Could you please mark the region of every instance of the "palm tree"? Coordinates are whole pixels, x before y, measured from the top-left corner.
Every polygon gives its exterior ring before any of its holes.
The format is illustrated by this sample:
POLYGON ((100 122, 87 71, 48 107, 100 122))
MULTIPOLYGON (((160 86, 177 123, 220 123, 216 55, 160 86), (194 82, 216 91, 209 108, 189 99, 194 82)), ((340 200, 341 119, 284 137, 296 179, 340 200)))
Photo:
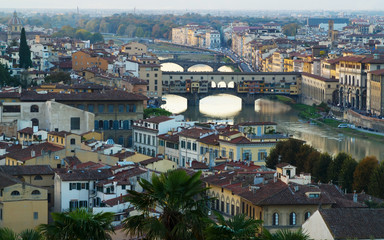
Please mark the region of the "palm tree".
POLYGON ((208 240, 248 240, 257 239, 256 236, 261 226, 261 221, 249 218, 247 218, 245 214, 240 214, 235 216, 231 219, 225 220, 223 216, 219 214, 216 214, 218 223, 214 223, 209 226, 205 231, 205 239, 208 240))
POLYGON ((203 194, 207 190, 200 179, 201 171, 191 176, 187 175, 185 171, 179 169, 177 170, 169 171, 158 176, 153 174, 150 182, 144 179, 140 179, 139 183, 143 189, 144 192, 128 191, 130 195, 126 199, 142 214, 129 217, 123 221, 123 227, 128 234, 141 236, 145 235, 146 239, 163 239, 167 240, 194 239, 198 240, 203 239, 203 231, 204 225, 202 221, 207 218, 208 209, 207 207, 208 199, 203 194))
POLYGON ((309 235, 303 232, 302 229, 296 230, 298 231, 291 231, 287 229, 282 229, 273 234, 271 234, 268 230, 264 229, 263 234, 261 238, 261 240, 309 240, 309 235))
POLYGON ((41 234, 35 230, 31 229, 27 229, 22 231, 20 234, 17 234, 12 230, 8 228, 0 228, 0 239, 3 240, 42 240, 43 238, 41 234))
POLYGON ((110 212, 93 214, 93 213, 84 208, 80 208, 70 212, 56 213, 52 213, 52 215, 54 222, 50 224, 43 224, 38 227, 38 229, 46 239, 55 240, 107 240, 111 239, 109 233, 113 233, 114 231, 112 224, 113 218, 113 213, 110 212))

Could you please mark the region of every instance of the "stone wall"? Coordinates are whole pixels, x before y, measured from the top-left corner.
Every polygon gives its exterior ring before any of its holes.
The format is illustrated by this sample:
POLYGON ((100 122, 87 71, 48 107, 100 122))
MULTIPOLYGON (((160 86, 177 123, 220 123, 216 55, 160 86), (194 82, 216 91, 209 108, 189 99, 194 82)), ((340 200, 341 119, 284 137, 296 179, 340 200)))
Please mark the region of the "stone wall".
POLYGON ((0 125, 0 134, 5 134, 6 137, 17 137, 17 120, 12 121, 14 122, 1 122, 0 125))
POLYGON ((384 132, 384 121, 383 119, 373 118, 367 116, 361 115, 351 110, 347 110, 344 114, 344 118, 348 120, 348 121, 356 126, 356 127, 359 126, 367 128, 371 128, 380 132, 384 132))

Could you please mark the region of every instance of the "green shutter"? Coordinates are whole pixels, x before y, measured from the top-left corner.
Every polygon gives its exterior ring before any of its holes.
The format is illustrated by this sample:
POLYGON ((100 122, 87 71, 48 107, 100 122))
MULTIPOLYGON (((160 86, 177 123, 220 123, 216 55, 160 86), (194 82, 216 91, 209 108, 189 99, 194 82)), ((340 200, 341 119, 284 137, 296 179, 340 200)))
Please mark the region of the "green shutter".
POLYGON ((72 183, 69 183, 69 190, 72 190, 72 183))
POLYGON ((86 189, 89 190, 89 183, 86 183, 86 189))
POLYGON ((77 190, 81 190, 81 183, 77 183, 77 190))

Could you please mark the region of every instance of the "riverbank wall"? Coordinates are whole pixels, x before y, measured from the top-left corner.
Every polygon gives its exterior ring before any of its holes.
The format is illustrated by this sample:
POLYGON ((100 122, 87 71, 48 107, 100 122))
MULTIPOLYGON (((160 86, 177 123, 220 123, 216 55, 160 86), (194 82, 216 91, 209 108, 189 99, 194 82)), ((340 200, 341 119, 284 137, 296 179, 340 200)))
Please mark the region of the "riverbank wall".
POLYGON ((384 132, 384 120, 382 119, 374 118, 367 116, 362 115, 356 112, 351 110, 348 110, 344 112, 344 119, 353 124, 356 126, 360 126, 364 128, 368 128, 376 130, 380 132, 384 132))

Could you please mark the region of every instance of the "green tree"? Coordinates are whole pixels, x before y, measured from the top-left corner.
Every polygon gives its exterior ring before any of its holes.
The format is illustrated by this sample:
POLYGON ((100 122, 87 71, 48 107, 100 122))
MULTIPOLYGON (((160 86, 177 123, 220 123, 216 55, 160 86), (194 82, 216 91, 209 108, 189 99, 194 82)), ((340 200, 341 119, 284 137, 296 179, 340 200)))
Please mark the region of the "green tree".
POLYGON ((8 67, 0 63, 0 85, 3 86, 14 86, 18 85, 17 81, 10 75, 8 67))
POLYGON ((271 149, 269 156, 268 156, 266 161, 267 167, 271 168, 275 168, 275 167, 279 162, 284 162, 289 163, 293 165, 296 165, 296 156, 304 142, 296 139, 290 139, 286 141, 281 141, 277 143, 275 147, 271 149))
POLYGON ((206 188, 203 187, 203 183, 200 179, 201 171, 190 176, 183 170, 177 170, 169 171, 158 176, 154 174, 150 182, 144 179, 139 180, 139 184, 143 188, 144 192, 139 192, 128 190, 129 194, 127 200, 142 214, 129 217, 123 221, 123 227, 128 234, 141 236, 145 235, 147 239, 163 239, 167 240, 188 239, 203 239, 203 231, 204 225, 202 221, 207 218, 207 204, 209 200, 204 195, 206 188), (155 209, 159 211, 159 216, 155 217, 152 213, 155 209))
POLYGON ((50 75, 45 77, 45 82, 50 83, 55 83, 62 82, 66 84, 72 83, 71 82, 71 80, 70 73, 64 72, 52 72, 50 75))
POLYGON ((328 169, 328 179, 334 183, 337 184, 339 179, 339 175, 343 164, 346 159, 351 159, 352 157, 348 154, 344 152, 341 152, 337 154, 337 155, 331 163, 328 169))
POLYGON ((340 184, 342 188, 347 190, 347 192, 352 192, 353 180, 354 173, 356 168, 357 164, 356 160, 352 158, 347 158, 343 163, 339 176, 339 186, 340 184))
POLYGON ((285 24, 282 28, 283 32, 286 36, 296 36, 297 32, 298 28, 299 30, 299 25, 296 23, 291 23, 286 25, 285 24))
POLYGON ((101 33, 96 33, 92 34, 92 35, 90 39, 90 42, 93 43, 97 43, 104 42, 104 39, 101 33))
POLYGON ((268 230, 264 229, 263 232, 261 239, 262 240, 308 240, 310 239, 309 236, 300 229, 296 231, 292 231, 288 229, 283 229, 279 230, 275 233, 271 234, 268 230))
POLYGON ((261 221, 250 218, 243 214, 236 215, 232 218, 225 220, 223 216, 219 214, 216 214, 218 222, 217 223, 213 223, 207 227, 207 228, 204 232, 205 240, 246 240, 257 239, 256 236, 261 226, 261 221))
POLYGON ((28 229, 24 230, 18 234, 17 234, 12 230, 8 228, 0 228, 0 239, 3 240, 43 240, 43 236, 38 232, 37 231, 32 229, 28 229))
POLYGON ((148 118, 152 116, 168 116, 172 115, 172 113, 164 109, 160 108, 148 108, 144 109, 144 118, 148 118))
POLYGON ((52 213, 53 223, 49 224, 43 224, 38 227, 38 231, 47 239, 54 240, 107 240, 111 239, 109 234, 114 232, 114 229, 112 225, 113 217, 113 213, 108 212, 104 213, 100 213, 94 214, 87 209, 81 208, 70 212, 52 213))
POLYGON ((19 57, 19 64, 21 68, 23 68, 27 69, 32 66, 31 53, 28 45, 26 39, 26 35, 25 30, 23 27, 21 33, 20 38, 19 57))
POLYGON ((332 162, 332 157, 327 153, 322 153, 320 156, 319 160, 314 164, 313 169, 313 176, 317 182, 318 181, 319 181, 323 183, 327 183, 329 181, 327 172, 329 167, 332 162))
POLYGON ((379 166, 379 162, 375 156, 367 156, 361 160, 357 166, 355 171, 354 174, 354 178, 353 189, 359 192, 363 191, 368 192, 368 188, 370 181, 370 177, 371 177, 374 170, 379 166))
POLYGON ((368 193, 376 197, 380 198, 384 198, 384 183, 383 185, 384 179, 384 162, 381 162, 381 163, 373 172, 371 176, 370 181, 368 188, 368 193))

